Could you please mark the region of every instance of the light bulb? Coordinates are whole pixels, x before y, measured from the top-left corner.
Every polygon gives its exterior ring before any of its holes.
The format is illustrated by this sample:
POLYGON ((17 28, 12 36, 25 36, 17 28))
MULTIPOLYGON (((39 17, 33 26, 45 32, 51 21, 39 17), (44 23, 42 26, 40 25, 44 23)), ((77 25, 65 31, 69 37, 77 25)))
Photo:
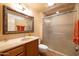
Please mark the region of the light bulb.
POLYGON ((59 14, 59 11, 57 11, 56 14, 59 14))
POLYGON ((49 1, 48 6, 51 6, 55 4, 50 2, 49 1))

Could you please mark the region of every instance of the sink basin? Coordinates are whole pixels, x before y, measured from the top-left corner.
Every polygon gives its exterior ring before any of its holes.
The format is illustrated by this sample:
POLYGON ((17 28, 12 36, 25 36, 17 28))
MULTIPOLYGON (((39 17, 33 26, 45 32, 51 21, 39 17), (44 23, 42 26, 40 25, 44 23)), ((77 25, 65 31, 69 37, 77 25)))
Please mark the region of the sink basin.
POLYGON ((23 41, 28 40, 33 38, 28 37, 30 38, 26 38, 26 37, 21 40, 23 41))
POLYGON ((24 38, 27 39, 34 39, 30 37, 26 37, 28 38, 24 38))
POLYGON ((25 36, 25 38, 31 39, 36 38, 36 36, 25 36))
POLYGON ((22 37, 17 40, 22 41, 33 39, 37 38, 34 36, 24 36, 26 37, 22 37))

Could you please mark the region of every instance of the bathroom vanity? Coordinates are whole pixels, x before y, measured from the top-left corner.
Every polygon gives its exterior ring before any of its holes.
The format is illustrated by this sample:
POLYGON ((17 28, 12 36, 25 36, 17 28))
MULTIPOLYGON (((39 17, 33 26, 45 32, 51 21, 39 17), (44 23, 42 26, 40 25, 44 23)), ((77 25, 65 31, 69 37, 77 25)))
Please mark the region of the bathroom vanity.
POLYGON ((0 44, 0 56, 35 56, 39 55, 38 46, 38 42, 39 38, 34 36, 27 36, 25 37, 24 37, 13 39, 6 41, 1 41, 0 44))

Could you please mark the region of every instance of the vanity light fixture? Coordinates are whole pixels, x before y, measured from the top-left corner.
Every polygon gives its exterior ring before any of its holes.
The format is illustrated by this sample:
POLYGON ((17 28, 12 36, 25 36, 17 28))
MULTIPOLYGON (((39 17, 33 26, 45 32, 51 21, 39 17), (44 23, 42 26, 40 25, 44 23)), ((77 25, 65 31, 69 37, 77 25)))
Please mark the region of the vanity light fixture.
POLYGON ((56 14, 59 14, 59 11, 56 11, 56 14))
POLYGON ((22 10, 23 8, 21 4, 22 3, 16 3, 12 4, 12 7, 18 9, 22 10))
POLYGON ((23 11, 27 9, 24 7, 25 6, 20 3, 18 3, 21 7, 22 12, 23 11))
POLYGON ((21 3, 12 3, 11 6, 11 8, 20 12, 27 15, 32 16, 33 16, 33 14, 31 10, 26 7, 24 7, 26 6, 21 3))
POLYGON ((48 6, 51 6, 55 4, 51 2, 48 2, 48 6))

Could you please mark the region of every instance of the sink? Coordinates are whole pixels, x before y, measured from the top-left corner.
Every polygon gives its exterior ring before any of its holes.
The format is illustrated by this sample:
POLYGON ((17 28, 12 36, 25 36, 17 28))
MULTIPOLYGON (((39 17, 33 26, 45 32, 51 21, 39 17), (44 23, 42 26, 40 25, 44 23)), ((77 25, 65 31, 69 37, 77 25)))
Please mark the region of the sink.
POLYGON ((28 38, 24 38, 27 39, 34 39, 30 37, 26 37, 28 38))
POLYGON ((24 36, 26 37, 22 37, 21 40, 22 41, 28 40, 31 39, 35 39, 37 37, 33 36, 24 36))
POLYGON ((31 39, 35 38, 35 36, 25 36, 25 38, 31 39))
POLYGON ((28 40, 24 38, 20 41, 23 41, 28 40))
POLYGON ((33 38, 28 37, 30 38, 26 38, 26 37, 21 40, 23 41, 28 40, 33 38))

